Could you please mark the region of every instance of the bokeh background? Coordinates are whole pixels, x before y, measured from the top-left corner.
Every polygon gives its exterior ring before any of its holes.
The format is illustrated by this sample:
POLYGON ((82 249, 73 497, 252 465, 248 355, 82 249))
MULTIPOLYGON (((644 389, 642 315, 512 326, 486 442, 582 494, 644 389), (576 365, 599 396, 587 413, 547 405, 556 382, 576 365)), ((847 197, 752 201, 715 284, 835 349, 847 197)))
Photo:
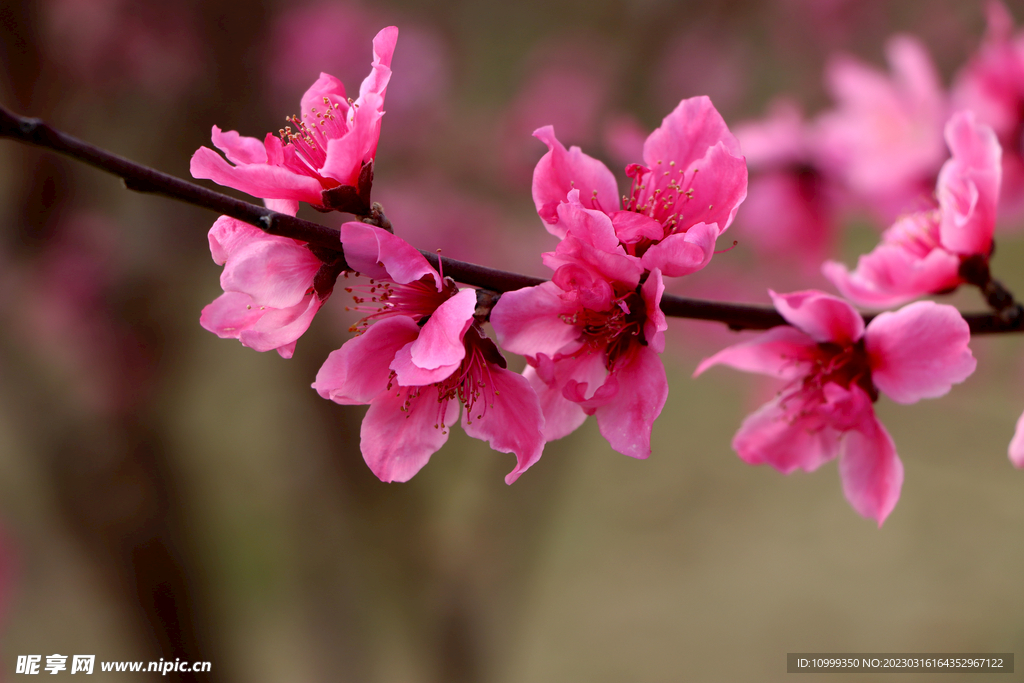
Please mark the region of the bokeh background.
MULTIPOLYGON (((546 449, 543 460, 510 488, 501 481, 513 459, 456 433, 409 484, 382 484, 366 469, 357 446, 362 409, 325 402, 308 387, 327 354, 348 338, 343 298, 334 295, 288 361, 217 338, 198 327, 199 310, 221 291, 204 235, 216 216, 190 206, 126 192, 116 179, 36 149, 0 140, 0 680, 13 679, 18 654, 95 654, 98 660, 209 660, 217 682, 345 681, 435 683, 742 681, 785 680, 786 652, 1013 652, 1024 657, 1024 475, 1008 463, 1005 449, 1024 404, 1024 340, 1015 334, 972 341, 980 369, 947 397, 907 407, 878 403, 907 469, 901 501, 882 529, 856 515, 843 498, 835 465, 788 477, 740 462, 728 445, 743 416, 774 391, 756 378, 720 369, 690 380, 696 362, 737 337, 713 325, 673 321, 665 355, 672 389, 645 462, 612 453, 592 422, 546 449)), ((709 94, 731 126, 761 116, 784 94, 811 116, 833 104, 822 82, 826 61, 840 51, 883 69, 885 40, 901 31, 921 38, 947 84, 980 43, 985 24, 983 3, 946 0, 503 1, 269 2, 118 0, 5 0, 0 6, 0 102, 100 146, 182 177, 213 124, 257 136, 279 128, 321 69, 341 77, 352 90, 368 70, 371 37, 386 24, 401 28, 373 188, 399 233, 416 246, 510 270, 545 275, 538 253, 554 246, 533 210, 529 177, 544 148, 529 132, 551 122, 561 138, 622 169, 645 136, 682 97, 709 94)), ((739 244, 671 291, 719 299, 766 302, 765 290, 827 286, 796 248, 772 249, 771 235, 755 234, 742 209, 721 247, 739 244)), ((849 263, 875 243, 880 225, 864 212, 851 211, 820 249, 849 263)), ((1024 295, 1024 236, 1005 220, 993 269, 1011 290, 1024 295)), ((963 310, 982 308, 976 292, 951 298, 963 310)), ((858 680, 904 680, 896 675, 850 675, 858 680)), ((301 215, 337 225, 341 216, 301 215)), ((1008 8, 1024 20, 1024 2, 1008 8)))

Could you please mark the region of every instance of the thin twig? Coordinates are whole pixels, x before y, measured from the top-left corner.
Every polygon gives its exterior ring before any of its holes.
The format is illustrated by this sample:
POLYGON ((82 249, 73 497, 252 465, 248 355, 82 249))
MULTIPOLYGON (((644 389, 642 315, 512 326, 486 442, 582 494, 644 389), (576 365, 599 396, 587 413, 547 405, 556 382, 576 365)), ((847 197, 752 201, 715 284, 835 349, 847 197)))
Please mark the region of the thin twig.
MULTIPOLYGON (((0 136, 55 151, 121 178, 128 190, 156 194, 206 208, 251 224, 269 233, 302 241, 333 251, 342 252, 338 231, 322 225, 273 211, 258 205, 242 201, 134 162, 84 142, 55 129, 39 119, 20 117, 0 106, 0 136)), ((724 323, 734 330, 762 330, 788 323, 772 307, 708 301, 665 295, 662 300, 662 309, 667 316, 724 323)), ((543 279, 500 270, 439 256, 434 252, 420 251, 435 268, 441 263, 446 274, 458 282, 499 292, 505 292, 542 283, 543 279)), ((986 334, 1024 331, 1024 319, 1005 320, 992 313, 963 314, 973 334, 986 334)), ((867 313, 864 320, 868 321, 875 316, 867 313)))

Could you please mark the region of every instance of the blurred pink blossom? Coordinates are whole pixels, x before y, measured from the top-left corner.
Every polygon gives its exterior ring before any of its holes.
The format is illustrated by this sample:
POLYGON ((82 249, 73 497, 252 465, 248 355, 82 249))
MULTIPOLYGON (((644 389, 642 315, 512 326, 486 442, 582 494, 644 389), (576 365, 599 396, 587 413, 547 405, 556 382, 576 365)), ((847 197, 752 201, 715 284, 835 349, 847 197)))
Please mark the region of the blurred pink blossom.
POLYGON ((746 93, 748 68, 742 44, 731 40, 727 33, 710 26, 694 27, 688 24, 685 29, 675 34, 669 39, 664 53, 655 66, 653 85, 658 106, 664 108, 672 107, 681 99, 697 96, 706 96, 713 100, 721 110, 728 111, 738 107, 746 93))
POLYGON ((771 292, 776 308, 792 326, 777 327, 725 349, 703 361, 693 374, 698 375, 718 363, 788 381, 777 397, 746 418, 733 440, 733 447, 748 464, 768 464, 786 474, 798 469, 812 471, 839 455, 839 469, 845 495, 858 514, 882 524, 898 502, 904 472, 892 439, 876 416, 872 404, 880 392, 902 405, 941 396, 972 374, 977 364, 968 346, 970 328, 954 307, 919 301, 895 312, 882 313, 865 326, 862 317, 844 300, 813 290, 781 295, 771 292))
POLYGON ((760 253, 770 256, 773 260, 798 261, 806 272, 816 272, 835 240, 840 200, 838 190, 821 167, 813 129, 804 120, 799 108, 789 100, 778 100, 772 106, 766 119, 737 124, 735 133, 751 173, 747 196, 742 210, 738 215, 738 241, 749 239, 760 253))
POLYGON ((902 212, 913 209, 929 195, 939 168, 946 156, 942 138, 942 129, 948 115, 947 99, 936 70, 924 46, 912 36, 897 36, 887 41, 886 52, 892 71, 891 76, 849 57, 835 57, 828 65, 826 78, 838 106, 819 118, 822 159, 828 171, 845 183, 847 189, 887 222, 902 212))
POLYGON ((535 160, 531 146, 524 143, 532 132, 544 125, 554 125, 563 137, 575 144, 592 145, 598 140, 601 119, 609 100, 611 65, 599 46, 592 44, 584 38, 577 37, 559 41, 556 45, 544 44, 537 48, 530 57, 528 74, 500 122, 500 147, 504 170, 513 179, 526 180, 535 160))
POLYGON ((10 326, 22 336, 27 347, 47 361, 47 367, 57 370, 69 396, 90 410, 112 415, 130 408, 148 388, 148 359, 141 341, 121 320, 109 301, 127 273, 127 266, 114 225, 103 215, 81 212, 67 217, 56 227, 55 236, 34 263, 10 268, 6 274, 10 279, 7 290, 25 292, 23 297, 2 301, 9 319, 17 322, 10 326))

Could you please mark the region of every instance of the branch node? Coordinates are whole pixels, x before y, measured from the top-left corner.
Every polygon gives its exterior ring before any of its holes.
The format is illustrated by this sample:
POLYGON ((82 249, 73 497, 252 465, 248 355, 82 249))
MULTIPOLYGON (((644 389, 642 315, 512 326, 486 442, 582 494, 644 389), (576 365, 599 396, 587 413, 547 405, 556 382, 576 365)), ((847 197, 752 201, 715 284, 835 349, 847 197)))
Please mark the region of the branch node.
POLYGON ((34 118, 23 118, 25 117, 19 119, 18 127, 24 135, 32 135, 43 123, 42 119, 34 118))

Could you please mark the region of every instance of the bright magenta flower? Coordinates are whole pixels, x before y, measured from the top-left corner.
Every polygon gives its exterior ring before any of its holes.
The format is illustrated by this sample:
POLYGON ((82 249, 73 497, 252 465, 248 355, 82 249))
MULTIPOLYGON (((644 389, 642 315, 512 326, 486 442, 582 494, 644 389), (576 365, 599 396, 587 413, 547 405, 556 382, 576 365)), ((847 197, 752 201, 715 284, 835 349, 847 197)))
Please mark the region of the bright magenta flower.
POLYGON ((347 100, 343 83, 335 77, 323 73, 302 97, 300 116, 288 117, 289 126, 280 130, 278 136, 268 133, 264 141, 241 136, 235 131, 223 132, 214 125, 212 136, 213 144, 225 153, 227 161, 211 149, 202 146, 192 157, 191 172, 194 177, 207 179, 267 200, 270 208, 295 215, 300 200, 319 208, 364 213, 369 211, 369 187, 372 180, 372 164, 378 143, 384 98, 391 73, 390 65, 398 34, 396 26, 379 31, 373 42, 374 58, 370 75, 363 81, 356 101, 347 100))
POLYGON ((551 282, 503 294, 491 314, 491 322, 503 347, 527 357, 530 366, 524 373, 539 396, 545 419, 544 439, 558 439, 574 431, 590 415, 596 416, 601 433, 616 451, 641 459, 650 456, 651 429, 666 400, 668 391, 666 375, 658 355, 664 348, 664 331, 668 327, 659 306, 664 287, 660 271, 656 267, 641 285, 644 269, 640 258, 626 253, 615 232, 612 219, 597 209, 586 209, 579 201, 579 191, 569 192, 569 201, 557 207, 559 224, 567 231, 555 251, 543 255, 545 264, 555 271, 551 282))
POLYGON ((849 189, 887 220, 911 208, 920 197, 926 196, 945 155, 942 138, 942 127, 948 115, 948 107, 938 74, 924 46, 911 36, 898 36, 888 42, 886 52, 892 71, 892 77, 849 57, 835 58, 827 68, 827 81, 839 106, 820 117, 820 151, 830 173, 843 180, 849 189))
POLYGON ((201 326, 223 338, 236 338, 244 345, 261 352, 276 349, 283 358, 290 358, 293 354, 297 339, 306 331, 323 302, 329 297, 340 269, 336 264, 325 263, 301 242, 283 237, 270 235, 251 225, 222 215, 209 231, 211 253, 216 264, 225 266, 220 279, 224 294, 203 309, 200 320, 201 326))
POLYGON ((505 361, 493 343, 485 336, 475 316, 477 301, 475 290, 458 290, 451 278, 442 278, 419 252, 398 237, 368 224, 353 222, 342 225, 341 238, 348 265, 371 279, 368 285, 346 288, 355 293, 356 309, 369 314, 354 328, 363 332, 329 355, 312 386, 323 397, 344 405, 370 404, 361 428, 361 450, 368 466, 383 481, 408 481, 447 440, 449 427, 459 419, 460 405, 465 405, 461 424, 468 435, 488 441, 493 449, 517 455, 517 466, 504 478, 509 485, 541 457, 543 446, 543 418, 537 398, 525 377, 507 370, 505 361))
POLYGON ((857 268, 852 273, 841 263, 826 261, 821 270, 844 296, 861 305, 875 307, 884 307, 901 304, 926 294, 949 291, 966 281, 961 274, 961 262, 968 257, 987 263, 992 247, 1001 177, 1000 146, 991 128, 976 122, 973 112, 958 112, 947 123, 945 134, 952 156, 943 166, 937 182, 938 208, 910 214, 898 220, 883 234, 881 243, 870 253, 859 258, 857 268))
POLYGON ((898 501, 904 472, 891 437, 875 415, 872 404, 882 392, 901 405, 943 395, 974 372, 976 362, 968 346, 970 328, 954 307, 919 301, 894 312, 881 313, 865 327, 862 317, 845 301, 821 292, 807 291, 780 295, 770 291, 776 308, 793 327, 777 327, 705 359, 694 372, 696 376, 718 363, 789 381, 777 397, 747 417, 731 443, 741 458, 751 464, 767 463, 785 474, 799 468, 810 472, 839 455, 839 469, 846 497, 859 514, 883 523, 898 501))
POLYGON ((644 165, 632 163, 625 171, 633 181, 629 194, 620 198, 613 174, 603 163, 583 153, 577 146, 567 150, 556 138, 552 126, 540 128, 533 134, 550 148, 534 169, 533 196, 539 214, 549 232, 563 238, 568 228, 560 219, 559 206, 566 203, 569 191, 578 190, 582 207, 603 212, 610 217, 617 237, 629 254, 641 258, 645 270, 659 269, 666 277, 682 276, 702 269, 711 259, 717 237, 728 228, 747 192, 747 169, 738 143, 708 97, 684 99, 646 140, 643 152, 644 165))

